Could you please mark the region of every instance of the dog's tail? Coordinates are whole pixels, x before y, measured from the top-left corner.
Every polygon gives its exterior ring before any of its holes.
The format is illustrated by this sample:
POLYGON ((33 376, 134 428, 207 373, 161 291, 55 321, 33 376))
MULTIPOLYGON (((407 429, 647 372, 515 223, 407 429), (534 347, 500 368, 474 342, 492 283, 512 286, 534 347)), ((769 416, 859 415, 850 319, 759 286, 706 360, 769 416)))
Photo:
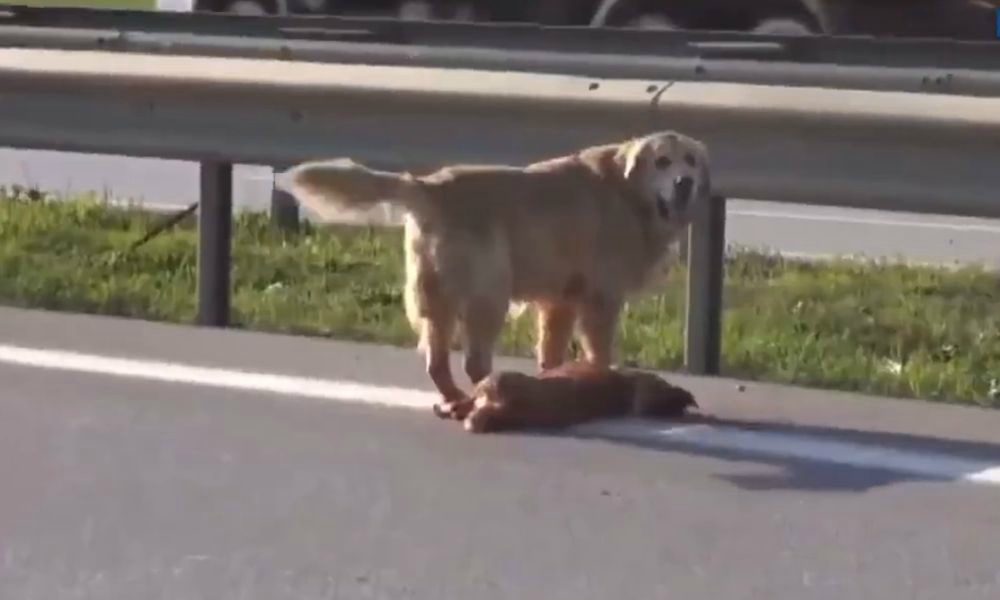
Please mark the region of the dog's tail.
POLYGON ((346 157, 332 160, 306 162, 293 167, 275 176, 275 186, 293 196, 297 201, 326 219, 335 219, 339 210, 365 210, 383 202, 394 203, 409 209, 423 198, 418 181, 411 174, 374 170, 346 157))

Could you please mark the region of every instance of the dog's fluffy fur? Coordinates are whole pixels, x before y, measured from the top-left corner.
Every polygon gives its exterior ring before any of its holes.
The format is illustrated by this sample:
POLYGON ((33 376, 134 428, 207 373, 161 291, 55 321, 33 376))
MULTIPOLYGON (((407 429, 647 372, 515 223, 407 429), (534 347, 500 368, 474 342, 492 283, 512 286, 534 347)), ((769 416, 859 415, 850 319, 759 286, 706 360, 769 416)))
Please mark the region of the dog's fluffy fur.
POLYGON ((625 417, 677 418, 699 405, 686 389, 674 386, 657 375, 643 371, 600 367, 584 362, 568 362, 534 376, 514 371, 503 371, 490 374, 476 386, 471 399, 447 405, 447 412, 440 412, 439 416, 463 421, 464 428, 469 432, 481 433, 511 430, 561 428, 598 419, 625 417))
POLYGON ((447 402, 468 398, 456 385, 449 366, 449 347, 459 322, 464 327, 466 356, 464 369, 474 384, 492 372, 493 351, 512 302, 530 304, 536 309, 539 335, 537 358, 540 369, 562 364, 577 322, 586 359, 600 366, 610 366, 619 313, 628 296, 645 289, 664 273, 669 246, 689 223, 693 208, 710 195, 708 153, 702 142, 669 130, 615 144, 586 148, 574 154, 521 167, 454 165, 423 176, 374 170, 348 159, 303 163, 278 176, 278 185, 323 217, 341 209, 367 209, 383 200, 405 208, 406 281, 404 298, 407 316, 420 338, 419 348, 425 352, 428 373, 447 402))

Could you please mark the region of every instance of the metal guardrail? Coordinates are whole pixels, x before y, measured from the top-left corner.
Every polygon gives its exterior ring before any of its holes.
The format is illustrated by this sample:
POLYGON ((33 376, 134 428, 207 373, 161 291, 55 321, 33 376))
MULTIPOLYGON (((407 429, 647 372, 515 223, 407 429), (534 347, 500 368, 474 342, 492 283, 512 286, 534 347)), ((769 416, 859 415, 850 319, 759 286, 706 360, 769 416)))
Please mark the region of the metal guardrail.
POLYGON ((287 164, 311 158, 347 155, 372 163, 422 170, 457 161, 521 163, 659 129, 674 128, 707 141, 713 160, 713 179, 720 197, 697 216, 690 235, 686 362, 692 373, 718 373, 720 354, 725 197, 991 217, 1000 217, 1000 170, 995 168, 1000 134, 1000 99, 964 96, 762 86, 745 84, 608 79, 530 73, 477 71, 29 49, 0 49, 0 145, 192 160, 203 163, 199 291, 201 324, 227 325, 229 301, 229 259, 232 163, 287 164))

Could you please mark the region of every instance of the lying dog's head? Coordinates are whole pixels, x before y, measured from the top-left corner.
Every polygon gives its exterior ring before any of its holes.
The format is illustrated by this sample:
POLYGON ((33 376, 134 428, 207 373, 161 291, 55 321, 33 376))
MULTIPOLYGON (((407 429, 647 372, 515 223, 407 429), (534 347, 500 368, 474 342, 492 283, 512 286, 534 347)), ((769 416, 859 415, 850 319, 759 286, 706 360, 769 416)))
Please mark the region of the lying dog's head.
POLYGON ((492 373, 477 384, 472 395, 472 403, 461 418, 464 419, 464 428, 469 432, 482 433, 500 430, 510 427, 511 411, 511 404, 522 402, 527 398, 529 402, 535 379, 529 375, 514 371, 500 371, 492 373))
POLYGON ((695 205, 708 199, 712 192, 711 187, 708 150, 702 142, 673 131, 664 131, 651 134, 622 143, 615 155, 615 162, 625 180, 638 191, 648 206, 651 214, 673 227, 684 227, 690 222, 695 205))

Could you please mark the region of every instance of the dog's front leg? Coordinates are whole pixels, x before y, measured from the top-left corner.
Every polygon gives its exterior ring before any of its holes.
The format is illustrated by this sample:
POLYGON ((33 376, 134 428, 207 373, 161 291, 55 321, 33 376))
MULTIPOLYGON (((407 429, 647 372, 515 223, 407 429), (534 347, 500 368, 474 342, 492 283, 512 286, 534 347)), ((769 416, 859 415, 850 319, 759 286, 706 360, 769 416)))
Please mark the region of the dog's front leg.
POLYGON ((454 407, 469 401, 469 396, 456 385, 450 366, 450 342, 453 328, 444 323, 429 320, 424 323, 424 334, 425 338, 424 349, 426 353, 426 372, 442 397, 442 403, 434 404, 433 409, 435 414, 442 418, 453 418, 454 407))
POLYGON ((464 314, 465 351, 464 370, 473 385, 477 385, 493 371, 493 355, 495 346, 503 330, 508 302, 487 299, 470 301, 465 307, 464 314))
POLYGON ((580 309, 580 325, 583 348, 586 360, 592 364, 602 367, 609 367, 613 362, 614 346, 620 314, 624 303, 621 299, 601 294, 597 294, 586 299, 580 309))
POLYGON ((557 367, 565 362, 567 350, 572 338, 573 328, 576 318, 576 309, 571 303, 556 303, 554 304, 538 304, 537 309, 537 337, 536 358, 539 370, 545 370, 557 367))

